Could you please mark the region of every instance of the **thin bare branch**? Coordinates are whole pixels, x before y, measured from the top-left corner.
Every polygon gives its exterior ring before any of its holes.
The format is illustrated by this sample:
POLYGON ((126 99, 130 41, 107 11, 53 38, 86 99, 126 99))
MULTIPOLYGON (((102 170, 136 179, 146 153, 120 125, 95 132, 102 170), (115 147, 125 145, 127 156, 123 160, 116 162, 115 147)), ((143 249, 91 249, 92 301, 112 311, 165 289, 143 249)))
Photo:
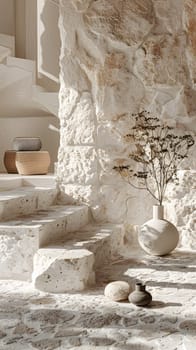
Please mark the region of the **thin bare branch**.
POLYGON ((189 134, 182 135, 176 134, 175 129, 166 125, 162 124, 159 118, 150 115, 146 110, 132 115, 135 123, 130 134, 124 135, 124 140, 132 146, 135 145, 135 152, 131 152, 128 158, 138 165, 137 171, 131 165, 115 166, 114 169, 120 173, 123 178, 128 184, 137 189, 146 189, 155 200, 160 204, 162 204, 168 183, 172 181, 176 176, 179 165, 183 159, 187 157, 189 149, 194 145, 194 138, 189 134), (138 186, 135 182, 136 179, 142 183, 142 186, 138 186), (153 194, 156 190, 157 195, 153 194))

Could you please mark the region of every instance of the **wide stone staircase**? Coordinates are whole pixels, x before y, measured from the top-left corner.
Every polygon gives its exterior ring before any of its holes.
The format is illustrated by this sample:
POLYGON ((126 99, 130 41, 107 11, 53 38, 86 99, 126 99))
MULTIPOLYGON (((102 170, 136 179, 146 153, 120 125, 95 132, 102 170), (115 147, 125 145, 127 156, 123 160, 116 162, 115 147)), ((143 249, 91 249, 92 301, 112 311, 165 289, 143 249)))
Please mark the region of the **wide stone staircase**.
MULTIPOLYGON (((123 231, 120 225, 94 223, 91 218, 90 209, 84 205, 70 205, 71 200, 63 204, 58 202, 58 192, 54 183, 49 181, 44 176, 37 178, 31 177, 27 178, 18 176, 14 177, 0 175, 0 279, 14 279, 30 281, 40 290, 57 293, 82 290, 96 283, 96 272, 116 254, 123 240, 123 231)), ((14 50, 15 48, 14 37, 0 33, 0 117, 17 117, 53 115, 58 116, 58 92, 50 92, 44 86, 39 84, 36 62, 28 59, 16 58, 14 50)))
POLYGON ((73 205, 58 203, 58 192, 55 185, 48 186, 46 181, 43 185, 36 184, 24 185, 25 182, 15 188, 11 188, 11 181, 8 187, 2 187, 0 182, 0 279, 12 279, 32 281, 36 288, 46 292, 59 293, 82 290, 96 283, 96 271, 113 258, 123 243, 123 230, 121 225, 107 224, 97 224, 92 221, 89 208, 85 205, 73 205))

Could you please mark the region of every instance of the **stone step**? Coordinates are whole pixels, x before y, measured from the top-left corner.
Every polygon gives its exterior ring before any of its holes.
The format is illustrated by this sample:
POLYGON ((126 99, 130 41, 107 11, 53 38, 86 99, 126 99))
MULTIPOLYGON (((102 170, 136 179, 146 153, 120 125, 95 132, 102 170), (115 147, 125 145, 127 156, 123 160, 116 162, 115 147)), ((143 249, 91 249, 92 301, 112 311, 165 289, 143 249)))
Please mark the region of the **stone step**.
POLYGON ((9 190, 14 189, 16 189, 20 187, 23 187, 23 183, 22 176, 18 174, 13 174, 1 173, 0 176, 0 192, 9 190))
MULTIPOLYGON (((119 250, 122 245, 123 235, 122 226, 120 225, 107 223, 103 224, 93 223, 81 228, 79 232, 70 233, 64 238, 66 239, 56 243, 56 245, 62 247, 66 249, 86 249, 94 253, 95 257, 95 262, 94 266, 95 270, 101 266, 104 263, 111 260, 112 256, 116 254, 119 250)), ((55 247, 55 243, 50 245, 50 248, 55 247)))
POLYGON ((1 63, 5 63, 5 61, 7 58, 7 57, 11 55, 11 50, 8 48, 0 45, 0 61, 1 63))
POLYGON ((88 250, 84 249, 78 249, 68 250, 57 247, 58 248, 39 249, 34 258, 34 271, 32 277, 33 283, 36 288, 42 291, 53 293, 60 293, 76 291, 83 290, 87 287, 92 286, 95 282, 95 274, 93 269, 94 261, 94 254, 88 250))
POLYGON ((0 33, 0 45, 11 50, 11 55, 14 56, 15 54, 15 38, 16 37, 12 36, 6 34, 0 33))
POLYGON ((51 188, 55 188, 56 186, 56 175, 51 173, 49 173, 45 175, 27 175, 13 174, 1 173, 0 176, 0 192, 3 191, 7 190, 16 189, 19 187, 38 187, 51 188))
POLYGON ((19 58, 13 57, 8 57, 7 60, 6 65, 10 67, 16 67, 28 72, 31 72, 32 76, 32 83, 35 84, 36 82, 36 62, 32 60, 19 58))
POLYGON ((114 255, 118 252, 123 242, 123 230, 121 225, 105 224, 92 224, 85 227, 78 232, 75 232, 66 236, 65 239, 49 245, 46 247, 38 250, 34 257, 33 282, 36 288, 46 292, 56 293, 60 293, 83 290, 91 285, 95 282, 96 270, 111 260, 114 255))
POLYGON ((33 100, 39 103, 44 107, 51 113, 56 116, 58 116, 59 104, 59 94, 55 92, 45 92, 34 89, 33 100))
POLYGON ((8 190, 0 192, 0 221, 12 219, 18 216, 30 214, 42 209, 46 209, 50 206, 55 203, 57 195, 57 189, 53 187, 52 188, 36 187, 31 187, 25 186, 27 187, 20 187, 16 189, 8 190))
POLYGON ((55 239, 61 239, 69 232, 76 231, 87 224, 89 220, 88 213, 88 206, 60 206, 52 206, 46 210, 41 210, 32 215, 18 217, 17 219, 0 223, 0 278, 30 280, 33 270, 33 257, 39 248, 49 244, 55 239))
POLYGON ((1 82, 0 87, 0 91, 1 91, 8 88, 14 84, 17 83, 17 96, 20 92, 21 95, 21 92, 26 93, 25 88, 31 89, 30 88, 29 81, 30 81, 32 86, 32 73, 24 70, 17 67, 9 67, 5 65, 1 64, 0 65, 0 80, 1 82), (21 91, 18 90, 21 89, 21 91))
MULTIPOLYGON (((51 104, 54 109, 54 96, 50 96, 52 101, 46 100, 51 103, 49 103, 49 109, 45 107, 46 101, 42 105, 42 101, 38 100, 34 100, 33 92, 32 88, 34 84, 35 74, 31 71, 26 70, 21 67, 20 68, 21 64, 17 66, 8 66, 4 64, 0 64, 0 106, 1 104, 0 115, 2 117, 25 117, 27 116, 32 117, 36 116, 37 117, 49 116, 54 112, 49 111, 51 104), (9 102, 12 101, 12 104, 9 102)), ((57 99, 57 93, 55 96, 55 102, 57 99)))

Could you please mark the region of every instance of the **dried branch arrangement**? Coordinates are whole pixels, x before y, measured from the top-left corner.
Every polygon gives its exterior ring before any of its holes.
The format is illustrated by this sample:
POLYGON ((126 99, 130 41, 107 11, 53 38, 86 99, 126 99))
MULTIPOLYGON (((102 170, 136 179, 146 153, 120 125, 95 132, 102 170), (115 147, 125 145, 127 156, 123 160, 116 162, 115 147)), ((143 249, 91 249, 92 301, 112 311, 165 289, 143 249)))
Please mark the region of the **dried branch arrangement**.
POLYGON ((132 186, 139 189, 146 189, 158 203, 160 205, 162 205, 166 189, 169 182, 177 180, 177 171, 182 160, 188 157, 189 150, 194 144, 194 140, 191 134, 186 133, 182 135, 176 134, 174 128, 166 125, 162 124, 159 118, 150 115, 150 113, 144 110, 139 113, 131 115, 134 120, 134 125, 130 133, 124 136, 125 141, 128 142, 132 147, 134 144, 134 151, 129 154, 128 158, 134 162, 135 166, 127 164, 116 166, 113 168, 132 186))

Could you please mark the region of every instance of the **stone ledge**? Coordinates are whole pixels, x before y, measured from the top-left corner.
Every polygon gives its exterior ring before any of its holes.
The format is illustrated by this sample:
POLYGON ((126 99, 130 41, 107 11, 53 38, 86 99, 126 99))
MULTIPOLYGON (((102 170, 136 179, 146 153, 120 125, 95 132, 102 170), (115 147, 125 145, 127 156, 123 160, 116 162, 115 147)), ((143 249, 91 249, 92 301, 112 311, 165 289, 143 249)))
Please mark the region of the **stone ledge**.
POLYGON ((26 232, 27 235, 30 234, 39 238, 39 246, 41 247, 48 244, 55 239, 59 239, 63 237, 66 233, 75 231, 87 224, 89 220, 88 215, 88 206, 65 206, 55 205, 46 210, 41 210, 31 215, 25 216, 20 216, 13 220, 6 221, 0 223, 0 233, 7 234, 10 232, 17 234, 20 236, 26 232))
POLYGON ((20 187, 24 187, 31 186, 31 187, 56 188, 56 176, 55 174, 49 173, 46 175, 22 175, 16 174, 0 173, 0 191, 10 190, 12 189, 16 189, 20 187))
POLYGON ((31 214, 38 210, 43 209, 48 209, 51 205, 55 203, 58 191, 54 188, 30 187, 18 187, 20 188, 0 192, 0 221, 14 218, 20 215, 26 215, 31 214))
POLYGON ((123 244, 124 230, 122 225, 112 224, 108 223, 102 224, 92 224, 87 226, 83 228, 78 232, 67 236, 66 245, 73 245, 77 247, 82 247, 89 250, 94 253, 95 257, 95 269, 102 265, 104 263, 111 260, 115 254, 119 253, 119 251, 123 244))

